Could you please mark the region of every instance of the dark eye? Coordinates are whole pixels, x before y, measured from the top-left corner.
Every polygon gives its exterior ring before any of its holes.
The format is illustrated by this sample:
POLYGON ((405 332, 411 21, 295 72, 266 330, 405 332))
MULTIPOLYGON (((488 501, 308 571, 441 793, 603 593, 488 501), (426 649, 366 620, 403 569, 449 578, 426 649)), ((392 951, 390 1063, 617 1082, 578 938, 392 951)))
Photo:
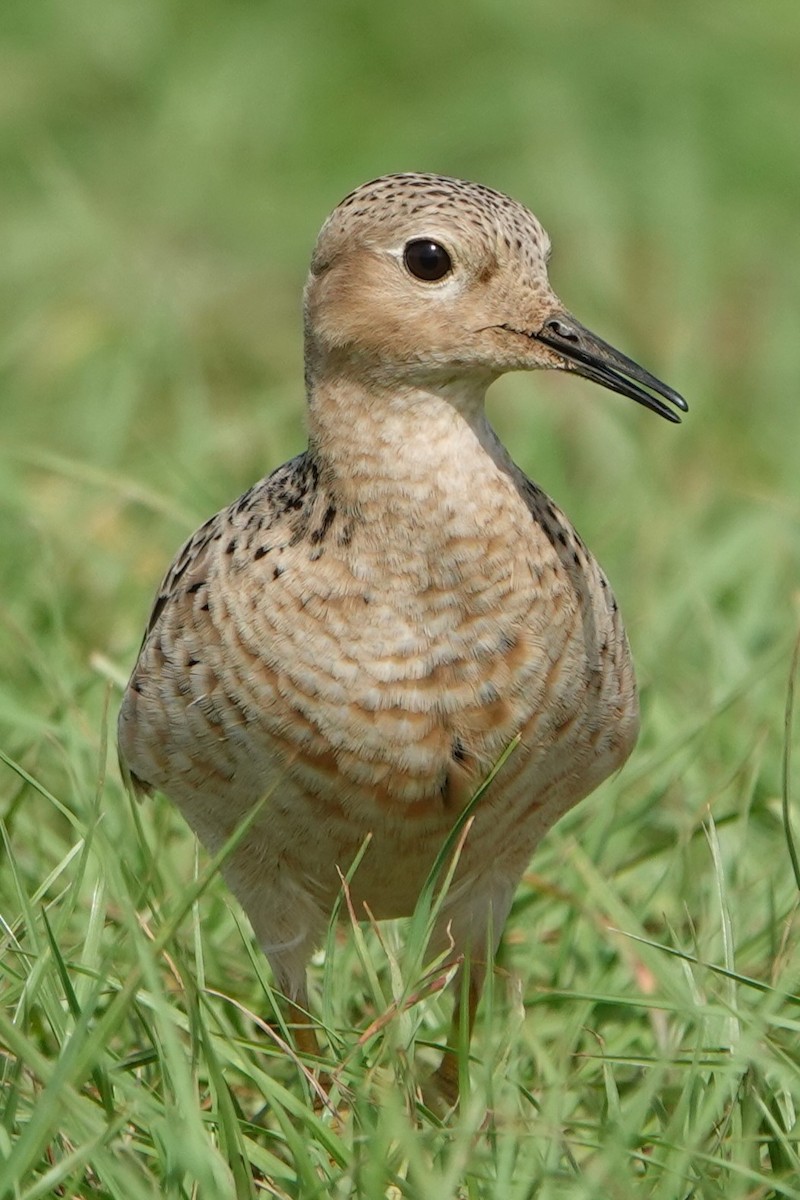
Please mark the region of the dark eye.
POLYGON ((417 239, 409 242, 405 247, 404 256, 405 266, 412 275, 418 279, 426 281, 436 281, 441 279, 452 270, 452 261, 449 254, 445 248, 436 242, 429 239, 417 239))

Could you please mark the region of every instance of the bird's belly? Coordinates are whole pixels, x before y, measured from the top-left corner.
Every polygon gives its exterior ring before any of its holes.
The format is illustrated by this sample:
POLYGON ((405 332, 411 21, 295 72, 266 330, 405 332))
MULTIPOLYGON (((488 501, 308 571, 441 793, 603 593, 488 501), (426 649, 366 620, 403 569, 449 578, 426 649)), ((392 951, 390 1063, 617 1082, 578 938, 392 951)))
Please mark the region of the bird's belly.
MULTIPOLYGON (((316 863, 312 874, 322 880, 333 862, 344 875, 363 849, 351 883, 351 895, 359 912, 363 901, 377 918, 405 916, 412 912, 423 884, 459 818, 494 764, 467 767, 442 754, 425 777, 389 774, 380 787, 338 779, 319 792, 306 786, 292 817, 304 810, 316 863)), ((532 713, 527 720, 512 722, 493 745, 495 763, 510 744, 510 753, 469 814, 471 819, 459 844, 456 879, 469 880, 491 873, 514 877, 522 873, 541 837, 563 813, 587 795, 626 760, 635 739, 637 723, 635 702, 631 702, 613 723, 598 723, 590 711, 576 713, 557 739, 541 740, 541 715, 532 713)), ((338 871, 329 882, 337 891, 341 883, 338 871)), ((288 843, 298 845, 294 829, 288 843)))
MULTIPOLYGON (((226 829, 244 819, 255 798, 266 796, 252 835, 265 871, 285 870, 318 898, 321 909, 329 908, 358 855, 362 858, 349 886, 359 916, 365 903, 376 918, 403 916, 412 912, 424 881, 464 807, 514 739, 519 741, 479 802, 460 854, 458 877, 468 880, 488 870, 513 876, 521 873, 541 836, 565 810, 585 796, 626 759, 635 738, 637 707, 627 648, 601 672, 589 663, 580 636, 566 637, 559 654, 549 657, 533 639, 505 634, 502 649, 478 658, 442 660, 428 670, 372 684, 368 668, 346 697, 327 697, 319 680, 312 696, 292 685, 290 700, 275 679, 271 703, 263 705, 243 729, 229 729, 230 781, 225 789, 226 829)), ((194 779, 185 803, 170 789, 201 838, 219 841, 221 795, 215 779, 210 795, 202 780, 194 779)), ((374 673, 391 674, 384 658, 374 673)))

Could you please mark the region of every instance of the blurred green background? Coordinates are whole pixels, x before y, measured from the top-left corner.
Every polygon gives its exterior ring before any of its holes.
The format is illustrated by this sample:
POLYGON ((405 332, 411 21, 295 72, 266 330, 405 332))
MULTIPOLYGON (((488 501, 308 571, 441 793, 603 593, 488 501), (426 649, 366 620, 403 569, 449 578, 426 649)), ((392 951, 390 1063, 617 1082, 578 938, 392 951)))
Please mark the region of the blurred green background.
MULTIPOLYGON (((181 540, 195 525, 304 445, 300 295, 313 241, 326 212, 352 187, 383 172, 422 169, 481 181, 530 205, 554 238, 551 279, 576 316, 685 394, 691 411, 679 429, 588 384, 550 375, 505 378, 490 393, 490 416, 519 463, 557 498, 607 569, 626 616, 643 693, 642 745, 627 771, 565 822, 606 878, 618 878, 633 909, 680 924, 708 903, 714 883, 701 823, 715 814, 729 885, 747 896, 736 932, 751 974, 769 977, 781 921, 792 919, 795 891, 779 807, 789 661, 800 618, 800 452, 800 10, 794 0, 567 1, 411 0, 396 5, 345 0, 330 3, 4 0, 0 31, 0 747, 58 796, 81 825, 96 781, 108 703, 114 712, 158 578, 181 540)), ((0 774, 0 811, 15 848, 22 887, 36 888, 69 846, 70 825, 13 772, 0 774)), ((191 855, 190 838, 174 820, 175 854, 191 855)), ((107 820, 122 800, 113 775, 107 820)), ((537 871, 558 865, 544 850, 537 871)))

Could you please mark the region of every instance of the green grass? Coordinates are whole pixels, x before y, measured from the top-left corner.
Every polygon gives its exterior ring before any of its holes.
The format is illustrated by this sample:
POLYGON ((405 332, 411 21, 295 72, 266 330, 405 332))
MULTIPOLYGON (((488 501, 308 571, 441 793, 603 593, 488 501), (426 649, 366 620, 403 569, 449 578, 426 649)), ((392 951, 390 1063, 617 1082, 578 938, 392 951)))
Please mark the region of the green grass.
POLYGON ((786 813, 799 839, 797 717, 790 712, 791 659, 800 620, 800 410, 797 367, 800 17, 790 0, 625 5, 619 0, 579 0, 568 6, 482 1, 308 4, 7 0, 0 21, 0 172, 4 234, 0 268, 0 855, 0 1199, 240 1197, 547 1200, 745 1200, 800 1196, 800 973, 798 899, 786 813), (471 1090, 461 1112, 444 1122, 415 1103, 413 1093, 446 1033, 447 1003, 419 963, 420 933, 399 924, 333 934, 312 968, 315 1010, 329 1031, 336 1112, 315 1108, 307 1072, 285 1048, 267 968, 220 880, 166 800, 132 805, 117 775, 110 730, 156 581, 179 542, 197 523, 303 445, 299 293, 315 232, 329 208, 356 182, 392 169, 430 169, 479 179, 529 202, 554 236, 553 284, 576 315, 686 393, 692 410, 680 430, 588 385, 548 376, 505 379, 492 392, 491 416, 520 463, 564 505, 610 574, 629 627, 643 696, 643 735, 631 763, 547 835, 518 894, 472 1047, 471 1090))

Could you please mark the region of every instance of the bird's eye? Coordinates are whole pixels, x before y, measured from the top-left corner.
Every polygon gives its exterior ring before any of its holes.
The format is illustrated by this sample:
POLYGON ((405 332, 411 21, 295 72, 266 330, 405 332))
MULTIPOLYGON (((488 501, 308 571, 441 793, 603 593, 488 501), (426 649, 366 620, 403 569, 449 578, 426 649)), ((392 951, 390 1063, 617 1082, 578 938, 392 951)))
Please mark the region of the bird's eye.
POLYGON ((404 262, 407 269, 415 278, 425 281, 439 281, 452 270, 452 260, 447 250, 440 244, 430 239, 424 238, 410 241, 406 246, 404 252, 404 262))

